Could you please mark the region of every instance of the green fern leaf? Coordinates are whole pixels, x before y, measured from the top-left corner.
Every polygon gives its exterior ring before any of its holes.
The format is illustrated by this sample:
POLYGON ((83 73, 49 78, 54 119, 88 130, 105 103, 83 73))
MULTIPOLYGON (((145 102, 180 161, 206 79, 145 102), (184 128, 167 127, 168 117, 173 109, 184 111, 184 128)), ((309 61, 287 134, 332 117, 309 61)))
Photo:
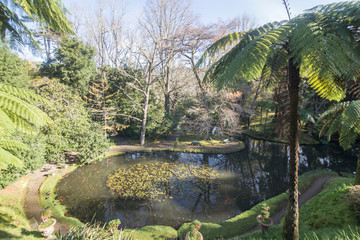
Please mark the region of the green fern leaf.
POLYGON ((24 166, 21 160, 14 155, 8 151, 0 147, 0 170, 3 169, 7 168, 7 166, 11 164, 15 166, 20 168, 24 166))

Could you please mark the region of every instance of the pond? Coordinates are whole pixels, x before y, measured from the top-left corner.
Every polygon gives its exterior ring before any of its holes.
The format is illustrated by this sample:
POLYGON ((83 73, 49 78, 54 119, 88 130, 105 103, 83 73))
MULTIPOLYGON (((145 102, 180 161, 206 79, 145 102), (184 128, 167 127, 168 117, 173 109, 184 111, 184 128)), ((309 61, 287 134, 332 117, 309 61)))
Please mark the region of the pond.
MULTIPOLYGON (((231 154, 201 154, 158 152, 154 153, 135 153, 112 157, 96 163, 81 167, 60 181, 56 188, 57 195, 63 199, 63 204, 68 208, 68 213, 84 222, 88 222, 94 219, 101 222, 108 222, 114 219, 121 219, 122 227, 136 228, 148 225, 167 225, 177 228, 183 223, 197 219, 204 222, 216 222, 230 218, 243 212, 260 202, 284 192, 287 188, 287 181, 288 154, 286 145, 259 140, 245 139, 245 149, 240 152, 231 154), (107 185, 108 177, 116 171, 121 175, 112 177, 116 179, 107 185), (152 173, 147 175, 139 174, 147 171, 152 173), (108 186, 113 186, 116 191, 111 190, 108 186), (131 190, 124 189, 125 186, 131 190)), ((356 168, 357 150, 343 151, 336 145, 320 145, 316 146, 301 146, 299 153, 299 174, 315 169, 331 169, 335 171, 354 172, 356 168)))

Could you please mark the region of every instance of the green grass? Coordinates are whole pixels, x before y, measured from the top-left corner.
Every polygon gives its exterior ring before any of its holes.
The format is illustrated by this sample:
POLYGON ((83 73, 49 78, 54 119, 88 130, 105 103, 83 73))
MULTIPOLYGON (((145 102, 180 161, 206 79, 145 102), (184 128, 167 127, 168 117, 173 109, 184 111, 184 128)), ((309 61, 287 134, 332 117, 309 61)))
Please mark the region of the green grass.
MULTIPOLYGON (((349 207, 345 198, 346 194, 348 191, 347 186, 353 185, 354 178, 346 178, 338 177, 329 180, 324 187, 324 190, 319 194, 304 204, 300 209, 300 218, 299 222, 300 226, 300 239, 316 240, 319 239, 360 239, 360 230, 358 227, 358 220, 356 219, 356 215, 349 207)), ((248 239, 281 239, 282 228, 282 224, 278 224, 278 225, 271 227, 269 231, 265 233, 258 232, 249 234, 245 236, 232 238, 233 240, 248 239)))
POLYGON ((75 170, 76 168, 75 166, 71 166, 64 170, 63 170, 61 175, 57 174, 54 176, 50 176, 45 179, 41 186, 39 190, 40 194, 39 205, 44 208, 50 207, 51 212, 54 218, 61 222, 65 223, 70 226, 80 226, 83 224, 78 219, 70 217, 66 217, 65 214, 67 212, 65 206, 63 206, 59 200, 56 200, 55 187, 59 180, 61 180, 63 176, 75 170))
MULTIPOLYGON (((145 226, 147 227, 140 228, 135 230, 132 235, 135 240, 149 240, 176 239, 178 235, 177 236, 177 231, 171 227, 167 226, 145 226)), ((133 231, 129 229, 128 231, 133 231)), ((125 232, 127 231, 126 229, 125 232)))
POLYGON ((327 182, 323 191, 304 205, 301 209, 300 214, 300 223, 314 229, 326 227, 343 227, 349 225, 356 225, 357 221, 356 217, 354 213, 349 207, 349 205, 346 200, 346 194, 350 191, 346 188, 353 185, 354 178, 334 178, 336 179, 331 179, 327 182))
POLYGON ((40 233, 36 231, 32 231, 30 224, 26 216, 23 206, 23 201, 26 189, 27 184, 30 178, 28 177, 23 177, 16 182, 12 187, 16 185, 16 188, 13 188, 13 191, 4 191, 4 190, 0 192, 0 239, 21 239, 28 240, 39 239, 43 239, 40 233))
MULTIPOLYGON (((253 227, 257 225, 256 216, 260 214, 261 208, 261 203, 267 203, 268 206, 270 206, 270 214, 273 215, 281 209, 287 204, 287 194, 286 192, 279 195, 258 204, 249 210, 242 213, 233 218, 221 222, 215 223, 202 223, 202 226, 200 230, 204 237, 204 239, 208 239, 227 238, 244 233, 249 230, 253 227)), ((320 177, 328 175, 336 175, 336 173, 332 172, 317 170, 319 171, 312 171, 302 175, 299 179, 299 191, 301 192, 311 185, 314 180, 320 177)), ((179 236, 184 236, 186 232, 190 230, 191 223, 186 223, 178 229, 179 236)))

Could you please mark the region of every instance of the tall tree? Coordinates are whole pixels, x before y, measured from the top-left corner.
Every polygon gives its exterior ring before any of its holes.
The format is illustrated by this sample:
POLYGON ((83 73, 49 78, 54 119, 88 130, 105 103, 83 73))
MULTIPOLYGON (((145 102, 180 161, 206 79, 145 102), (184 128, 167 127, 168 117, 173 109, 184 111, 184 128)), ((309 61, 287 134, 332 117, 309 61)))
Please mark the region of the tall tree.
MULTIPOLYGON (((360 66, 360 48, 357 41, 360 22, 359 16, 360 2, 344 2, 315 7, 293 19, 281 23, 267 24, 244 34, 239 42, 233 48, 211 67, 205 77, 211 81, 215 82, 221 87, 235 82, 250 81, 264 75, 276 81, 273 72, 281 71, 281 67, 286 66, 286 71, 289 99, 289 137, 288 135, 290 153, 289 168, 289 191, 288 206, 283 229, 283 239, 299 239, 298 218, 298 157, 299 135, 299 115, 298 110, 299 86, 301 79, 306 79, 309 85, 322 97, 332 100, 339 100, 344 97, 343 80, 355 80, 360 66)), ((219 41, 210 47, 199 63, 203 62, 208 54, 215 54, 229 42, 219 41)), ((234 35, 230 34, 226 37, 230 42, 234 35)))
POLYGON ((180 39, 187 34, 187 31, 196 20, 196 18, 191 14, 189 1, 185 0, 148 0, 147 3, 144 16, 139 20, 140 24, 145 31, 145 36, 149 38, 153 43, 157 44, 157 50, 156 54, 160 64, 159 67, 160 74, 159 82, 164 98, 164 107, 167 114, 171 113, 170 112, 171 98, 173 93, 176 89, 177 84, 171 83, 179 79, 173 78, 175 74, 171 74, 174 69, 176 69, 176 60, 179 59, 181 48, 182 48, 180 39))
POLYGON ((96 68, 94 59, 95 53, 94 49, 89 45, 75 38, 63 38, 59 43, 59 47, 55 51, 54 58, 48 63, 44 63, 41 69, 42 75, 49 77, 59 78, 61 82, 72 87, 76 91, 84 95, 87 92, 90 80, 95 76, 96 72, 95 73, 96 68))
POLYGON ((118 95, 118 91, 113 89, 109 83, 108 72, 105 68, 100 71, 104 74, 98 76, 92 81, 90 83, 88 94, 84 96, 87 102, 94 120, 101 124, 104 132, 105 138, 107 138, 107 134, 116 132, 118 124, 116 124, 115 119, 117 112, 115 102, 119 97, 118 95))
POLYGON ((30 66, 30 64, 22 60, 15 54, 10 52, 10 50, 5 46, 0 46, 0 82, 16 87, 23 88, 28 88, 31 82, 28 73, 30 66))

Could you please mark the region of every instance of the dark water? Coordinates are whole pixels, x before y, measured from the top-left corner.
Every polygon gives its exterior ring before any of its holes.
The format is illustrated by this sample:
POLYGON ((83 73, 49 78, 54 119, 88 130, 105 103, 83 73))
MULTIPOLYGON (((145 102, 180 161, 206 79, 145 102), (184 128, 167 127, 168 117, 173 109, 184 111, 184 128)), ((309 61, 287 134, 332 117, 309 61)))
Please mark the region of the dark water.
MULTIPOLYGON (((134 228, 149 225, 166 225, 177 227, 183 223, 197 219, 206 222, 215 222, 227 219, 249 209, 259 202, 279 194, 287 189, 287 175, 288 157, 286 145, 268 142, 260 140, 246 139, 246 147, 243 151, 232 154, 204 154, 170 153, 163 152, 157 153, 136 153, 113 157, 97 163, 82 167, 62 180, 57 186, 57 194, 63 198, 63 204, 67 207, 69 214, 85 222, 91 221, 93 217, 98 221, 108 222, 114 219, 121 219, 123 227, 134 228), (120 167, 128 167, 136 163, 146 163, 152 161, 183 163, 189 163, 195 165, 206 165, 218 171, 220 175, 220 180, 218 184, 213 184, 205 188, 193 188, 185 195, 173 194, 173 199, 147 200, 129 200, 121 199, 106 186, 107 176, 120 167)), ((354 172, 356 168, 357 151, 353 150, 344 152, 336 145, 302 146, 299 153, 299 174, 315 169, 330 169, 336 171, 354 172)), ((189 187, 186 182, 178 182, 185 190, 189 187)))

